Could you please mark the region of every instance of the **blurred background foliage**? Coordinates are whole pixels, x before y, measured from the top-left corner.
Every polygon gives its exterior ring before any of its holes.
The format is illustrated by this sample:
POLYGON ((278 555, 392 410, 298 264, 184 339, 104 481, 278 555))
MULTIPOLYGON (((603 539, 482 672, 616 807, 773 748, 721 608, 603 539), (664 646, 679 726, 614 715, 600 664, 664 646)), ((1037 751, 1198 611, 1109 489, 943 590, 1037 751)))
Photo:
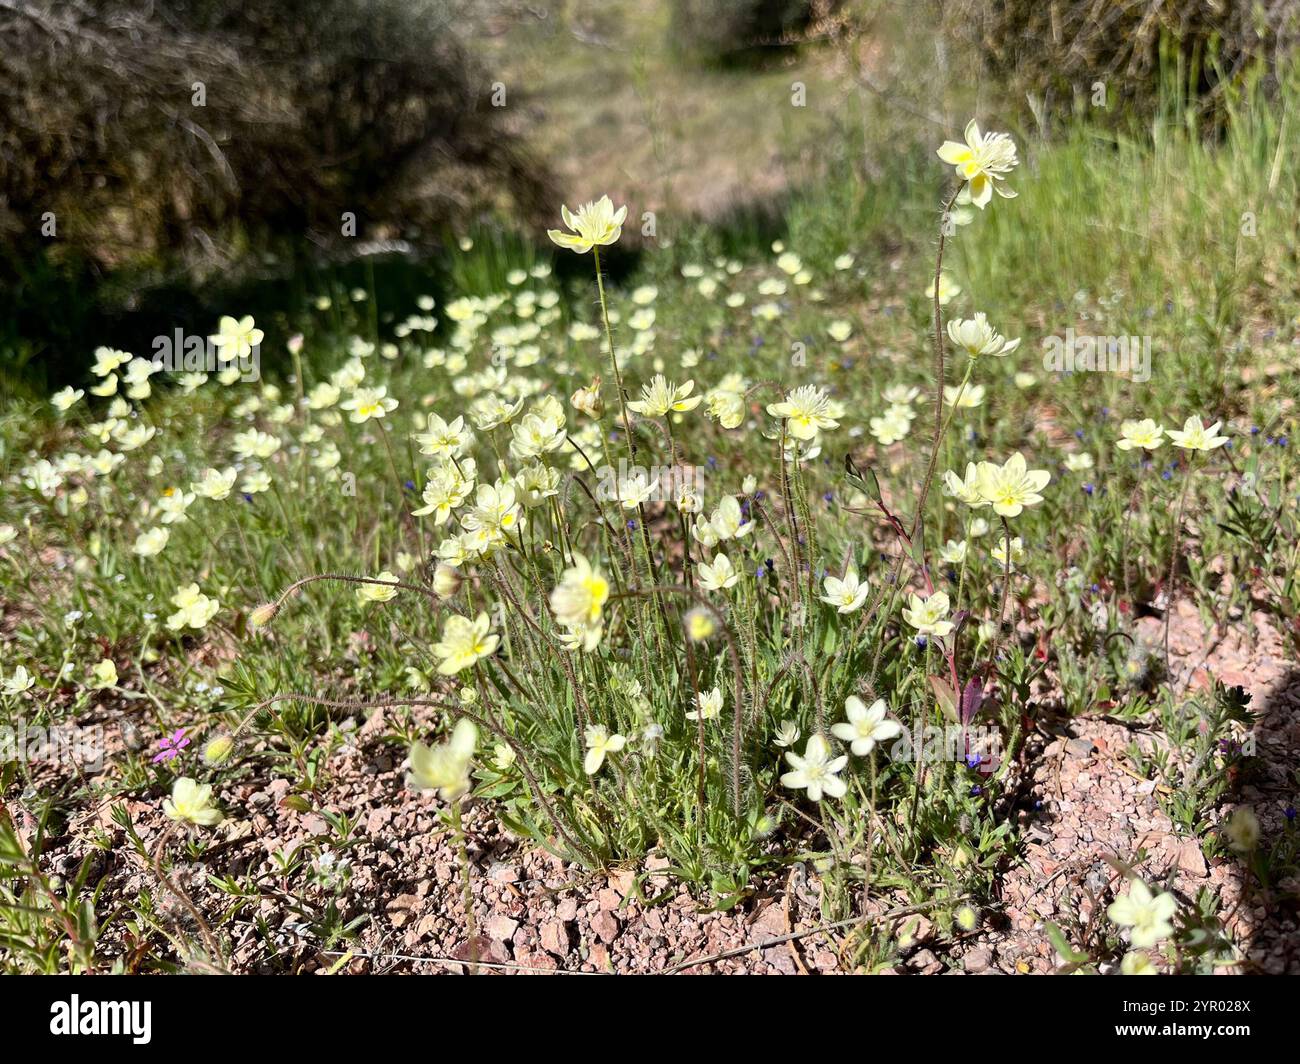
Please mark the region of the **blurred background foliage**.
POLYGON ((75 379, 98 343, 146 351, 149 337, 179 327, 203 332, 227 309, 264 316, 335 285, 437 291, 444 250, 457 236, 499 228, 535 238, 559 205, 606 193, 631 206, 630 250, 653 212, 657 243, 687 239, 701 222, 724 244, 766 241, 784 228, 872 224, 870 239, 890 244, 924 203, 894 203, 884 191, 924 146, 957 134, 971 113, 1028 141, 1071 140, 1082 118, 1092 129, 1145 130, 1166 111, 1213 139, 1241 98, 1270 99, 1284 90, 1300 21, 1300 0, 814 0, 407 0, 0 0, 0 378, 41 388, 75 379), (816 189, 816 212, 799 198, 816 189))

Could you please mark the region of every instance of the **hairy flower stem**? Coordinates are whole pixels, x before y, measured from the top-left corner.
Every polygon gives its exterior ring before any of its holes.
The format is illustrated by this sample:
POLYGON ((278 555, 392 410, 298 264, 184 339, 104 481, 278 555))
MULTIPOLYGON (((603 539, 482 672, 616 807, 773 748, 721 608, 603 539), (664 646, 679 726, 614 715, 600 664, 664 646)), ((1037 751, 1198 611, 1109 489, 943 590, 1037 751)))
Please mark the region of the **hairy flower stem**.
POLYGON ((224 966, 219 944, 215 935, 197 907, 187 893, 182 889, 165 873, 162 863, 167 845, 175 833, 176 824, 167 824, 152 853, 152 867, 160 883, 177 898, 197 925, 205 947, 215 964, 224 966))
POLYGON ((956 189, 948 200, 942 212, 934 281, 933 314, 935 353, 935 428, 927 468, 919 494, 912 525, 912 537, 916 536, 922 522, 926 503, 937 465, 939 451, 945 426, 943 412, 945 369, 945 351, 940 293, 940 278, 948 228, 951 223, 951 210, 964 184, 956 189))
POLYGON ((462 893, 467 941, 468 960, 467 975, 477 975, 476 960, 477 962, 476 924, 473 905, 472 882, 472 872, 468 848, 468 837, 464 828, 462 812, 462 802, 459 798, 450 803, 450 815, 457 846, 459 863, 462 876, 462 893))
POLYGON ((1175 604, 1174 600, 1178 573, 1178 563, 1184 509, 1188 490, 1193 475, 1194 461, 1194 454, 1189 452, 1188 464, 1184 476, 1184 481, 1179 493, 1179 499, 1174 518, 1169 565, 1166 582, 1166 605, 1163 630, 1164 669, 1172 684, 1173 676, 1170 665, 1170 654, 1169 637, 1171 620, 1175 604))
MULTIPOLYGON (((633 468, 639 467, 639 456, 634 429, 627 408, 627 397, 613 342, 598 248, 593 245, 592 249, 602 320, 608 353, 615 382, 622 422, 633 468)), ((650 584, 656 583, 658 578, 651 545, 644 505, 639 503, 636 509, 646 560, 650 584)), ((659 647, 662 657, 663 648, 662 639, 667 637, 668 624, 662 601, 657 604, 662 629, 658 636, 659 647)))

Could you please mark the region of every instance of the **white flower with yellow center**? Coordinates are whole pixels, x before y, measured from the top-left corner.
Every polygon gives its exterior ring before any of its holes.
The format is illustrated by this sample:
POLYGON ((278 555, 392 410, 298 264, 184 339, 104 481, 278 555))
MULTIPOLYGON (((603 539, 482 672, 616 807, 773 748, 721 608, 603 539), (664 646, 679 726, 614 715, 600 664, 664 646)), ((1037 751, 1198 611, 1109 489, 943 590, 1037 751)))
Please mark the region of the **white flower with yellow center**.
POLYGON ((224 819, 223 815, 212 803, 212 787, 208 784, 201 785, 189 777, 180 777, 174 782, 170 798, 164 800, 163 811, 168 818, 178 822, 207 827, 217 826, 224 819))
POLYGON ((953 470, 945 471, 942 480, 942 489, 944 494, 970 506, 978 508, 987 504, 978 490, 978 466, 974 463, 967 463, 965 478, 959 477, 953 470))
POLYGON ((697 568, 700 584, 703 589, 713 591, 730 589, 739 582, 740 577, 733 564, 725 553, 718 553, 711 563, 700 563, 697 568))
POLYGON ((1124 420, 1120 427, 1121 437, 1116 443, 1117 448, 1126 451, 1138 448, 1152 451, 1159 448, 1163 443, 1164 429, 1151 418, 1139 420, 1124 420))
POLYGON ((970 409, 977 408, 982 405, 986 392, 984 385, 967 383, 963 386, 959 385, 946 385, 943 390, 945 404, 959 409, 970 409))
POLYGON ((659 486, 659 479, 650 480, 644 472, 636 472, 632 476, 619 480, 617 489, 618 497, 623 508, 628 509, 633 509, 651 499, 659 486))
POLYGON ((573 566, 565 570, 558 585, 553 589, 550 598, 550 604, 558 622, 570 628, 595 625, 600 621, 604 606, 609 596, 610 585, 604 574, 592 566, 586 557, 580 554, 573 554, 573 566))
POLYGON ((167 617, 166 624, 170 630, 177 631, 184 628, 201 629, 215 616, 219 609, 219 601, 209 597, 202 593, 197 583, 192 583, 180 588, 171 599, 172 604, 177 607, 176 611, 167 617))
POLYGON ((420 454, 450 458, 459 458, 468 449, 472 442, 472 436, 466 428, 463 416, 458 416, 449 423, 437 414, 432 412, 427 415, 426 430, 415 434, 414 438, 419 445, 420 454))
POLYGON ((61 413, 65 413, 83 397, 85 393, 83 389, 75 389, 69 386, 57 392, 52 396, 50 401, 55 410, 61 413))
POLYGON ((161 522, 165 525, 176 523, 186 519, 186 511, 196 498, 196 494, 192 492, 186 492, 172 488, 166 488, 159 499, 157 505, 161 522))
POLYGON ((1208 451, 1224 446, 1228 441, 1228 437, 1216 435, 1223 424, 1219 420, 1205 428, 1200 417, 1192 414, 1185 421, 1182 430, 1170 429, 1167 434, 1174 445, 1187 450, 1208 451))
POLYGON ((250 429, 243 432, 237 433, 232 437, 231 445, 236 455, 241 458, 252 458, 267 459, 282 447, 280 439, 273 435, 262 432, 256 429, 250 429))
POLYGON ((461 519, 462 527, 469 532, 486 532, 490 537, 495 538, 519 532, 525 526, 526 521, 518 504, 514 484, 500 480, 496 485, 481 484, 476 491, 474 504, 461 519))
POLYGON ((133 553, 141 557, 152 557, 158 555, 167 545, 170 535, 170 530, 164 527, 157 526, 139 534, 134 542, 133 553))
POLYGON ((441 525, 447 522, 452 512, 462 506, 473 490, 476 465, 473 459, 463 459, 459 465, 449 461, 430 470, 429 477, 422 493, 424 505, 412 511, 414 516, 434 515, 435 525, 441 525))
POLYGON ((1085 472, 1094 468, 1094 458, 1089 452, 1073 452, 1066 455, 1063 464, 1068 472, 1085 472))
POLYGON ((948 140, 936 151, 941 160, 955 167, 957 177, 966 184, 959 202, 968 202, 981 209, 989 203, 995 189, 1002 198, 1014 198, 1017 193, 1003 186, 1004 179, 1018 164, 1017 149, 1011 138, 1005 133, 982 133, 976 121, 971 119, 964 132, 965 144, 948 140))
POLYGON ((819 431, 838 427, 838 422, 831 414, 831 403, 826 391, 814 385, 803 385, 791 391, 783 401, 771 404, 766 408, 769 415, 784 420, 788 434, 798 440, 812 440, 819 431))
POLYGON ((233 467, 228 467, 224 471, 209 467, 204 469, 199 480, 192 482, 191 487, 196 495, 215 501, 221 501, 228 497, 233 488, 238 476, 237 470, 233 467))
POLYGON ((1154 893, 1143 881, 1134 879, 1127 894, 1116 899, 1107 909, 1107 916, 1117 925, 1131 929, 1130 939, 1133 946, 1140 949, 1148 948, 1171 936, 1174 931, 1171 919, 1177 910, 1177 902, 1173 895, 1165 892, 1154 893))
POLYGON ((115 664, 111 659, 105 658, 94 665, 91 670, 92 678, 90 685, 93 689, 104 689, 111 688, 117 685, 119 677, 115 664))
POLYGON ((129 362, 133 356, 127 352, 100 346, 95 352, 95 361, 91 368, 91 372, 97 377, 106 378, 121 366, 129 362))
POLYGON ((230 316, 222 316, 218 323, 218 332, 209 338, 214 345, 219 348, 226 359, 242 358, 250 354, 253 348, 261 344, 264 337, 263 331, 255 327, 253 316, 246 316, 238 320, 230 316))
POLYGON ((395 598, 399 590, 396 586, 392 586, 398 581, 395 574, 387 569, 379 573, 374 579, 383 582, 382 584, 370 583, 358 584, 355 590, 356 599, 362 605, 387 602, 395 598))
POLYGON ((717 686, 708 691, 696 693, 696 709, 685 713, 685 718, 694 721, 708 721, 716 718, 720 715, 723 704, 723 696, 721 691, 717 686))
POLYGON ((1050 480, 1050 473, 1045 470, 1029 470, 1022 454, 1017 452, 1001 466, 991 462, 981 462, 978 467, 977 484, 981 498, 992 507, 995 513, 1005 517, 1017 517, 1024 508, 1038 504, 1043 500, 1039 493, 1050 480))
POLYGON ((576 213, 571 213, 566 206, 561 206, 561 215, 564 223, 571 233, 553 229, 548 231, 548 237, 557 245, 580 254, 588 252, 595 246, 611 245, 619 239, 622 225, 627 213, 627 206, 622 206, 616 212, 610 198, 606 195, 594 202, 589 202, 581 206, 576 213))
POLYGON ((948 323, 947 332, 952 343, 974 360, 982 356, 1004 357, 1017 349, 1021 339, 1008 340, 989 325, 986 315, 982 312, 977 312, 973 319, 957 319, 948 323))
POLYGON ((849 744, 852 754, 859 757, 869 755, 878 742, 883 742, 900 734, 902 730, 901 724, 886 718, 887 706, 884 699, 877 699, 869 708, 856 696, 849 696, 844 703, 848 723, 837 723, 831 729, 833 736, 849 744))
POLYGON ((340 408, 351 412, 348 419, 352 422, 360 424, 373 419, 381 419, 398 406, 398 400, 387 396, 387 388, 383 386, 357 388, 348 399, 340 403, 340 408))
POLYGON ((968 543, 964 540, 959 541, 950 539, 940 548, 939 553, 940 560, 949 565, 960 565, 966 561, 968 550, 968 543))
MULTIPOLYGON (((955 297, 961 294, 963 288, 954 282, 946 273, 939 273, 939 296, 938 300, 941 306, 946 306, 955 297)), ((935 299, 935 285, 932 278, 926 289, 925 294, 928 299, 935 299)))
POLYGON ((824 578, 823 585, 824 593, 820 600, 835 607, 840 614, 847 614, 855 612, 863 605, 869 592, 869 584, 864 580, 860 580, 857 571, 850 566, 842 579, 829 575, 824 578))
POLYGON ((903 609, 902 614, 905 621, 917 630, 919 634, 941 638, 947 636, 952 630, 955 624, 947 619, 950 607, 949 596, 944 592, 935 592, 925 599, 914 593, 909 596, 909 607, 903 609))
MULTIPOLYGON (((1017 536, 1010 539, 1010 569, 1014 570, 1023 563, 1025 554, 1021 537, 1017 536)), ((1007 542, 1004 536, 991 550, 991 556, 998 564, 999 568, 1005 571, 1007 567, 1008 553, 1005 548, 1007 542)))
POLYGON ((649 417, 661 417, 670 412, 687 412, 694 409, 702 400, 703 396, 693 396, 694 381, 689 380, 680 385, 668 381, 664 375, 656 374, 648 385, 642 386, 641 399, 627 403, 628 409, 649 417))
POLYGON ((739 539, 749 534, 754 529, 754 522, 745 520, 741 506, 737 498, 733 496, 724 496, 711 518, 709 524, 717 540, 739 539))
POLYGON ((592 725, 585 728, 584 739, 587 752, 584 759, 584 770, 587 775, 594 775, 602 766, 607 755, 619 752, 625 747, 626 737, 618 733, 611 734, 604 725, 592 725))
POLYGON ((814 734, 808 739, 803 756, 787 750, 785 757, 792 769, 780 777, 781 784, 789 789, 806 790, 808 798, 816 803, 825 795, 832 798, 840 798, 847 792, 847 785, 837 776, 847 763, 847 754, 832 758, 829 743, 819 734, 814 734))
POLYGON ((410 771, 407 783, 416 790, 436 790, 444 801, 453 802, 469 792, 472 786, 470 768, 477 741, 477 729, 472 721, 462 718, 456 724, 448 741, 433 747, 417 742, 412 745, 409 754, 410 771))
POLYGON ((491 624, 486 612, 480 612, 473 621, 461 615, 451 615, 444 624, 441 640, 433 645, 432 652, 439 659, 438 672, 442 675, 453 675, 475 665, 478 661, 491 655, 498 646, 499 637, 491 632, 491 624))

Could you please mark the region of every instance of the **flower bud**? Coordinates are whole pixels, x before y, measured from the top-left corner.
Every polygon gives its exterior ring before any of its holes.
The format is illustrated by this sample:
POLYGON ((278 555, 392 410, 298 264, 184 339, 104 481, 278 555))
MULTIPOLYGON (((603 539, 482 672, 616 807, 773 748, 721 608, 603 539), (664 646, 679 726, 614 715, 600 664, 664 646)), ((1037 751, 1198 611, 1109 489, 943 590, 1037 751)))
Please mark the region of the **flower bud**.
POLYGON ((579 411, 595 419, 600 417, 604 410, 600 389, 601 378, 596 375, 590 385, 580 388, 574 392, 570 399, 572 406, 579 411))
POLYGON ((249 622, 251 626, 257 628, 269 626, 280 608, 277 603, 265 603, 253 609, 249 615, 249 622))
POLYGON ((233 737, 224 733, 209 741, 205 746, 203 752, 203 758, 209 765, 217 765, 225 762, 233 751, 234 743, 233 737))
POLYGON ((456 594, 462 582, 462 576, 456 568, 443 562, 439 562, 435 570, 433 581, 434 592, 442 599, 450 598, 456 594))

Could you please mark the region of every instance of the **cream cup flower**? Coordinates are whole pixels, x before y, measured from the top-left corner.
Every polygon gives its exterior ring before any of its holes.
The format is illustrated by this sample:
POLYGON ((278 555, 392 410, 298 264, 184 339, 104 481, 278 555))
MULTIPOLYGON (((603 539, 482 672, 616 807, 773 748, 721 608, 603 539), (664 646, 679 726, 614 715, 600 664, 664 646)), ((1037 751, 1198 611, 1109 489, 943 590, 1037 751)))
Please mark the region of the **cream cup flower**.
POLYGON ((199 480, 192 482, 190 486, 196 495, 215 501, 221 501, 228 497, 232 490, 238 476, 237 470, 233 467, 229 467, 224 470, 209 468, 204 469, 199 480))
POLYGON ((847 722, 834 724, 831 729, 832 734, 845 743, 849 743, 852 754, 859 757, 869 755, 878 742, 883 742, 900 734, 902 730, 901 724, 886 718, 887 706, 884 699, 877 699, 869 708, 856 696, 849 696, 845 702, 847 722))
POLYGON ((946 619, 950 608, 950 602, 947 593, 939 591, 932 594, 927 599, 921 599, 918 594, 912 593, 909 598, 909 607, 903 609, 902 614, 905 621, 916 629, 921 634, 942 638, 952 631, 954 624, 946 619))
POLYGON ((177 631, 184 628, 202 629, 220 609, 218 600, 210 598, 201 592, 198 583, 192 583, 179 589, 170 600, 178 609, 166 619, 166 625, 171 630, 177 631))
POLYGON ((709 520, 708 524, 713 534, 718 540, 739 539, 747 535, 754 527, 753 521, 745 521, 739 501, 733 496, 725 496, 709 520))
POLYGON ((1063 464, 1068 472, 1085 472, 1094 468, 1095 463, 1092 455, 1088 452, 1076 452, 1065 455, 1063 464))
POLYGON ((1260 827, 1258 819, 1251 808, 1243 806, 1235 810, 1224 829, 1224 833, 1233 849, 1240 853, 1248 853, 1254 850, 1258 843, 1260 835, 1260 827))
POLYGON ((51 398, 50 403, 58 412, 63 413, 67 411, 81 399, 85 393, 83 389, 75 389, 69 386, 55 393, 51 398))
POLYGON ((115 664, 111 659, 105 658, 91 668, 92 678, 91 687, 95 689, 104 689, 116 686, 118 682, 118 674, 115 664))
POLYGON ((780 722, 775 731, 773 741, 776 746, 783 748, 787 748, 795 744, 800 737, 800 730, 796 722, 790 719, 785 719, 780 722))
POLYGON ((1151 418, 1140 420, 1124 420, 1120 427, 1121 437, 1116 443, 1117 448, 1127 451, 1137 448, 1153 451, 1163 444, 1164 429, 1151 418))
POLYGON ((1107 917, 1118 926, 1131 928, 1130 943, 1138 949, 1150 948, 1173 934, 1174 930, 1171 919, 1177 910, 1177 902, 1173 895, 1165 892, 1154 894, 1144 882, 1134 879, 1127 894, 1116 899, 1107 909, 1107 917))
POLYGON ((784 420, 788 434, 798 440, 812 440, 819 431, 838 427, 839 423, 832 414, 832 406, 828 395, 824 390, 814 385, 804 385, 792 390, 783 401, 771 404, 766 408, 769 415, 784 420))
POLYGON ((968 545, 966 541, 949 539, 939 550, 939 556, 941 561, 948 565, 959 565, 965 562, 968 552, 968 545))
POLYGON ((0 687, 4 694, 15 697, 30 689, 35 683, 35 677, 31 675, 25 666, 19 665, 9 677, 4 680, 0 687))
POLYGON ((440 415, 431 412, 427 416, 425 431, 415 434, 414 438, 418 443, 421 454, 439 457, 458 458, 465 452, 472 442, 472 434, 467 430, 463 416, 458 416, 450 422, 445 421, 440 415))
MULTIPOLYGON (((938 300, 941 306, 946 306, 955 297, 961 294, 963 290, 961 286, 953 282, 946 273, 940 273, 939 277, 938 300)), ((935 295, 935 285, 932 278, 926 289, 925 294, 928 299, 933 299, 935 295)))
POLYGON ((253 348, 261 344, 264 337, 263 331, 255 327, 253 316, 247 316, 237 320, 230 316, 222 316, 219 320, 217 333, 208 338, 228 358, 242 358, 250 354, 253 348))
POLYGON ((941 160, 955 167, 957 177, 965 183, 970 203, 982 210, 989 202, 994 190, 1003 198, 1014 198, 1017 194, 1001 184, 1018 163, 1016 146, 1009 136, 1003 133, 982 134, 976 121, 971 119, 964 132, 965 144, 948 140, 936 151, 941 160))
POLYGON ((687 412, 694 409, 703 400, 703 396, 693 396, 694 381, 689 380, 681 385, 668 381, 664 375, 656 374, 650 383, 642 387, 641 400, 627 403, 628 409, 649 417, 661 417, 670 412, 687 412))
POLYGON ((685 712, 685 718, 694 721, 702 720, 707 721, 717 718, 720 714, 723 703, 723 696, 721 691, 717 686, 707 692, 698 692, 696 696, 697 710, 685 712))
POLYGON ((827 332, 831 339, 841 343, 848 339, 852 332, 852 326, 850 322, 841 319, 830 322, 827 328, 827 332))
POLYGON ((1122 975, 1141 976, 1152 976, 1160 974, 1147 953, 1139 951, 1132 951, 1125 954, 1121 962, 1120 970, 1122 975))
POLYGON ((624 509, 633 509, 651 499, 659 485, 659 479, 649 480, 644 473, 638 472, 632 476, 620 480, 618 484, 618 497, 624 509))
POLYGON ((480 660, 491 655, 498 646, 499 636, 490 632, 491 624, 487 614, 481 611, 473 621, 457 614, 448 618, 444 625, 441 640, 432 646, 433 655, 439 659, 438 673, 442 675, 452 675, 471 667, 480 660))
POLYGON ((477 729, 472 721, 463 718, 456 723, 449 741, 433 747, 417 742, 412 745, 409 754, 410 771, 407 783, 416 790, 436 790, 444 801, 453 802, 469 792, 472 786, 470 768, 477 741, 477 729))
POLYGON ((1207 427, 1203 426, 1201 418, 1193 414, 1185 420, 1182 430, 1171 429, 1166 433, 1174 445, 1187 450, 1209 451, 1225 445, 1229 437, 1216 435, 1223 424, 1219 420, 1207 427))
POLYGON ((1048 470, 1029 470, 1022 454, 1018 452, 1011 456, 1004 465, 988 462, 981 462, 978 468, 977 486, 982 499, 993 508, 994 512, 1005 517, 1017 517, 1025 508, 1041 502, 1043 497, 1039 493, 1051 479, 1048 470))
POLYGON ((548 237, 557 245, 580 254, 588 252, 595 246, 611 245, 619 239, 622 225, 627 213, 627 206, 622 206, 616 212, 608 196, 604 195, 599 200, 582 205, 574 215, 562 204, 561 215, 564 223, 573 233, 566 233, 560 230, 548 230, 548 237))
MULTIPOLYGON (((362 605, 387 602, 396 597, 399 589, 394 586, 384 586, 380 584, 365 583, 357 586, 355 590, 356 599, 362 605)), ((373 578, 391 585, 396 583, 397 577, 392 571, 384 570, 373 578)))
POLYGON ((626 737, 618 733, 610 734, 604 725, 592 725, 585 729, 584 738, 587 751, 584 760, 584 772, 590 776, 599 771, 607 755, 621 751, 626 743, 626 737))
POLYGON ((857 611, 864 603, 869 592, 869 584, 864 580, 860 580, 857 572, 850 566, 842 579, 829 575, 824 578, 823 585, 824 593, 820 600, 836 608, 839 614, 848 614, 857 611))
POLYGON ((551 609, 560 623, 571 628, 583 625, 596 625, 601 619, 604 605, 608 599, 610 588, 609 582, 602 572, 592 566, 584 555, 574 554, 572 567, 565 570, 558 585, 553 589, 550 598, 551 609))
POLYGON ((387 388, 383 386, 357 388, 348 399, 340 403, 340 408, 350 411, 349 420, 354 423, 360 424, 372 419, 382 418, 398 406, 398 400, 387 396, 387 388))
MULTIPOLYGON (((1025 555, 1021 537, 1017 536, 1010 539, 1010 567, 1013 571, 1023 562, 1025 555)), ((1006 540, 1004 536, 991 551, 991 556, 998 564, 1004 571, 1007 567, 1007 552, 1005 548, 1006 540)))
POLYGON ((701 588, 713 591, 729 589, 739 583, 739 574, 735 569, 733 564, 725 553, 718 553, 711 564, 703 562, 696 566, 701 588))
POLYGON ((136 539, 132 549, 134 554, 141 557, 153 557, 160 553, 167 545, 170 535, 170 531, 167 527, 157 526, 139 534, 136 539))
POLYGON ((966 352, 972 360, 984 356, 1003 357, 1016 350, 1020 344, 1020 338, 1008 340, 990 326, 984 313, 978 311, 972 319, 959 319, 948 322, 947 329, 948 337, 956 347, 966 352))
POLYGON ((212 787, 208 784, 201 785, 189 777, 180 777, 174 783, 170 798, 164 800, 163 809, 166 816, 177 822, 208 827, 216 826, 224 819, 223 814, 212 803, 212 787))
POLYGON ((968 462, 964 478, 950 470, 944 472, 942 480, 942 489, 944 494, 972 507, 976 508, 988 505, 979 491, 978 465, 968 462))
POLYGON ((984 385, 967 383, 964 387, 957 385, 946 385, 943 390, 945 404, 960 409, 970 409, 977 408, 982 405, 986 392, 984 385))
POLYGON ((808 739, 803 756, 788 750, 784 756, 793 770, 780 776, 781 785, 791 789, 806 790, 809 800, 819 802, 824 795, 833 798, 840 798, 847 792, 847 786, 837 775, 848 762, 847 754, 832 758, 829 745, 820 734, 814 734, 808 739))

